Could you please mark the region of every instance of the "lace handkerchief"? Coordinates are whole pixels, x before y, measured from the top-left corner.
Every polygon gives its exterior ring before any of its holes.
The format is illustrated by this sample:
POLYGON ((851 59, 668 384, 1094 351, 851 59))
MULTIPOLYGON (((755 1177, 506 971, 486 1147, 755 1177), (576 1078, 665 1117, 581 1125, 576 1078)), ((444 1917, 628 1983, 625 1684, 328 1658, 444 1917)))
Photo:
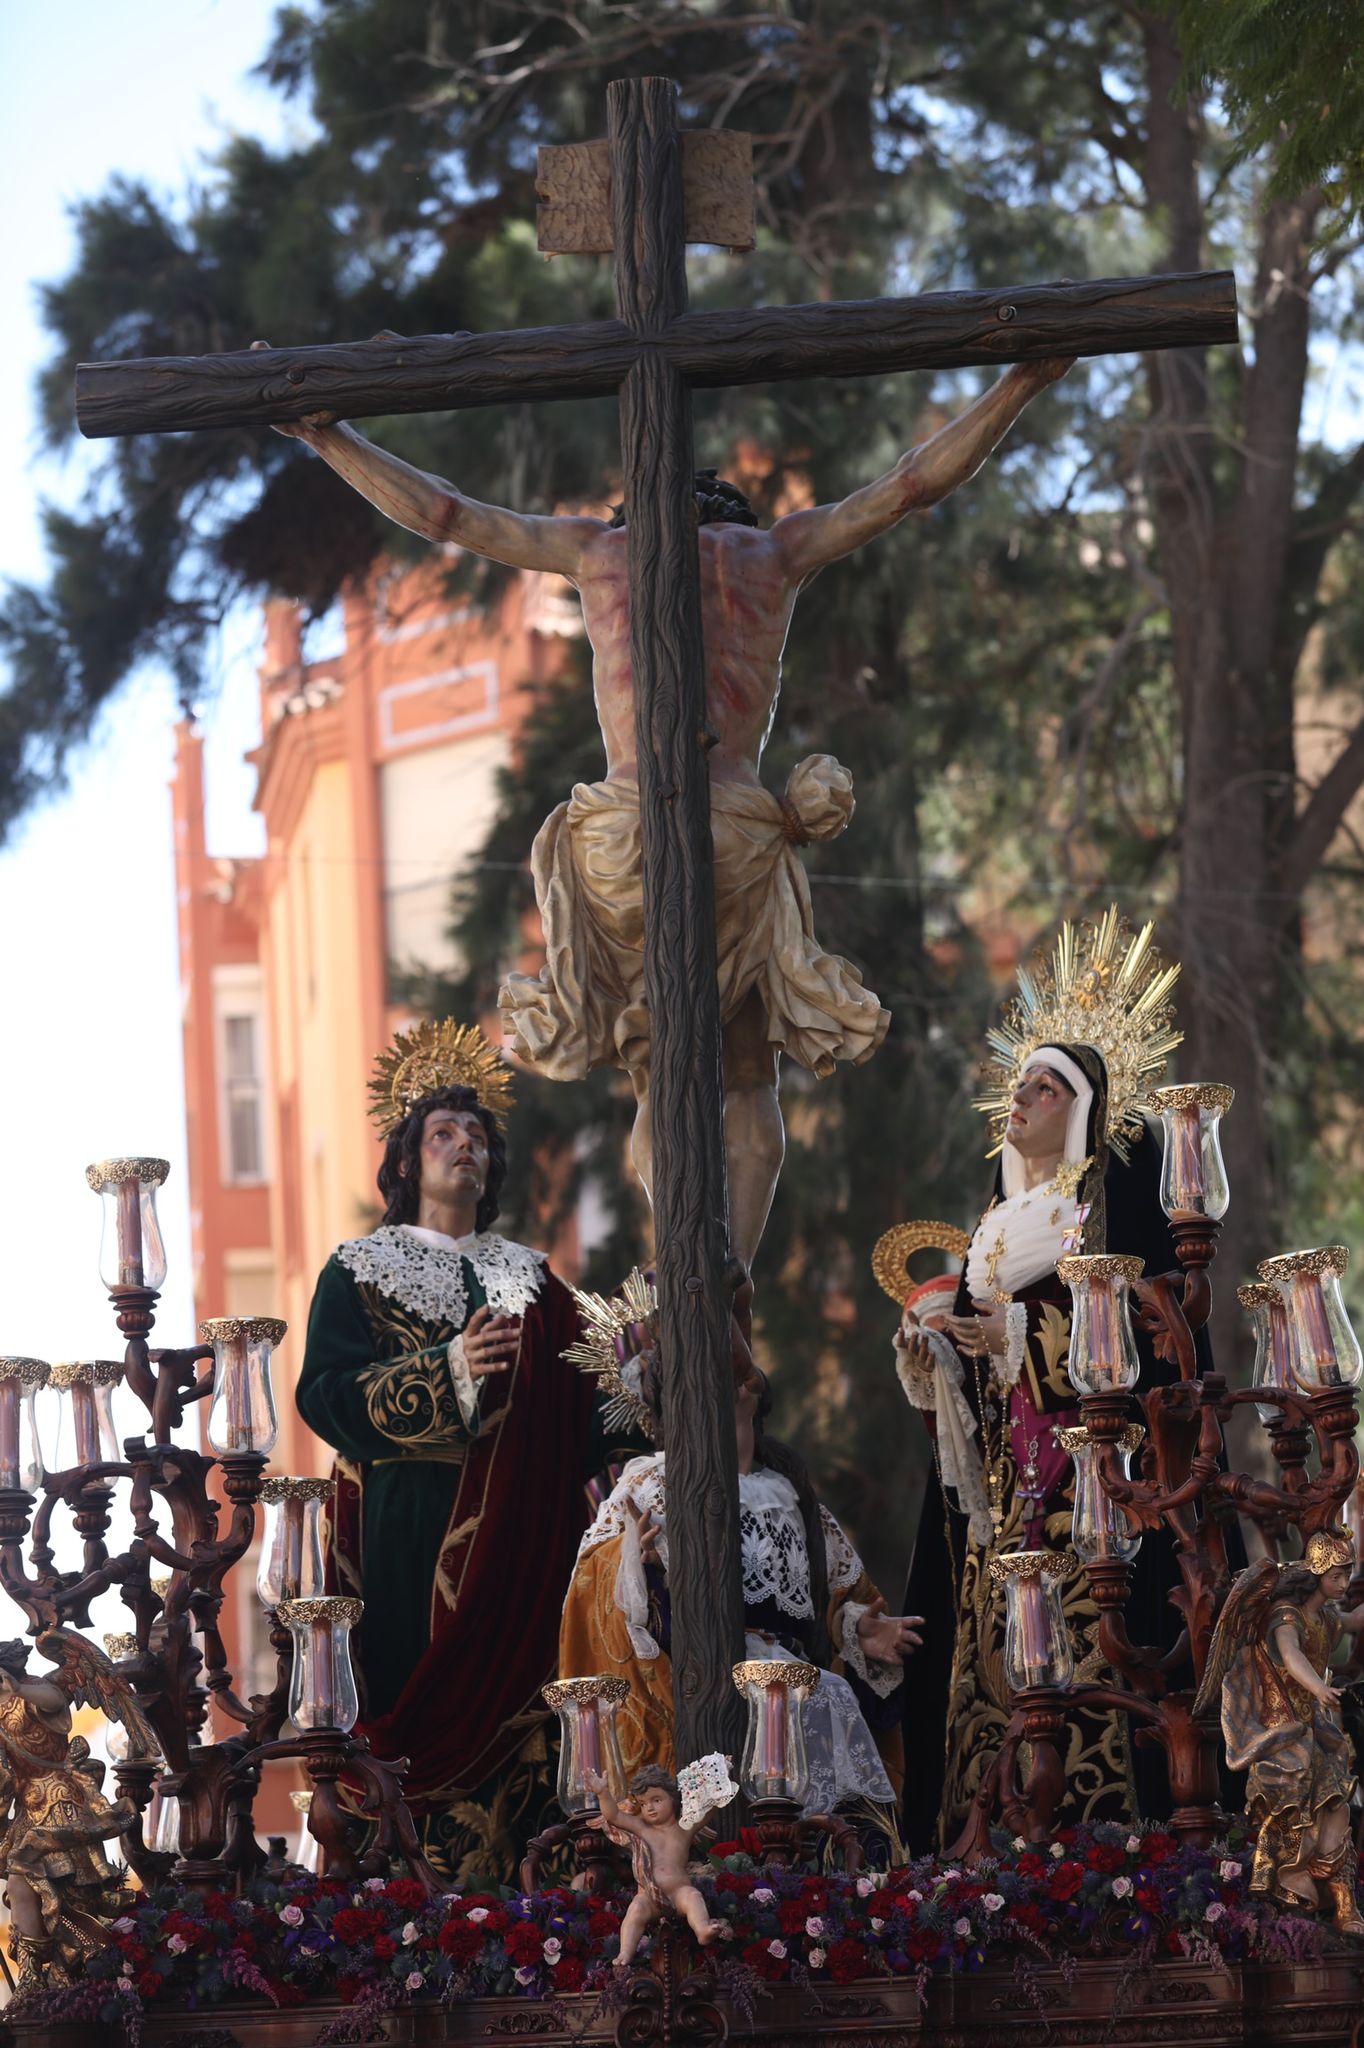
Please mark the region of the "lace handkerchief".
POLYGON ((683 1767, 678 1773, 677 1780, 681 1802, 680 1825, 689 1832, 699 1827, 710 1812, 725 1805, 738 1794, 740 1787, 729 1778, 730 1758, 719 1753, 711 1753, 683 1767))

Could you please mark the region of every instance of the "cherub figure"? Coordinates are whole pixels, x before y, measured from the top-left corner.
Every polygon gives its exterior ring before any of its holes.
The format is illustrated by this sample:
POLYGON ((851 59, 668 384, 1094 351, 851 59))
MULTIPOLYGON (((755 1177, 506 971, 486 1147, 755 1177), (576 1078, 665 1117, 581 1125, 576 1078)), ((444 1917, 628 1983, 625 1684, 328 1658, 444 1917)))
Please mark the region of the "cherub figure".
MULTIPOLYGON (((631 1779, 629 1800, 617 1802, 606 1779, 597 1773, 587 1773, 587 1783, 598 1798, 605 1828, 616 1839, 628 1837, 638 1890, 622 1922, 617 1968, 631 1964, 645 1929, 669 1910, 683 1917, 703 1947, 717 1939, 720 1928, 711 1921, 705 1901, 690 1876, 689 1864, 694 1837, 715 1802, 703 1804, 695 1814, 686 1809, 677 1779, 660 1766, 646 1766, 631 1779)), ((702 1766, 727 1763, 727 1759, 702 1759, 702 1766)), ((730 1796, 737 1791, 722 1772, 730 1796)))
POLYGON ((21 1992, 68 1983, 87 1955, 106 1943, 105 1921, 125 1910, 135 1895, 124 1889, 121 1874, 106 1858, 101 1844, 128 1829, 138 1813, 131 1801, 105 1799, 93 1777, 86 1741, 71 1734, 73 1704, 92 1704, 128 1728, 130 1756, 156 1752, 155 1736, 134 1696, 102 1653, 77 1633, 55 1627, 39 1636, 36 1648, 59 1667, 52 1675, 31 1677, 27 1670, 29 1646, 21 1640, 0 1643, 0 1874, 5 1884, 20 1966, 16 1989, 21 1992))
POLYGON ((1356 1778, 1352 1746, 1337 1716, 1339 1693, 1330 1681, 1330 1658, 1344 1634, 1364 1634, 1364 1602, 1343 1613, 1337 1604, 1350 1582, 1355 1560, 1352 1539, 1342 1530, 1317 1532, 1307 1540, 1303 1561, 1281 1566, 1266 1558, 1237 1576, 1217 1626, 1194 1713, 1208 1712, 1219 1698, 1228 1763, 1234 1770, 1248 1769, 1247 1818, 1256 1833, 1250 1892, 1311 1913, 1330 1905, 1338 1931, 1364 1936, 1364 1923, 1355 1904, 1356 1860, 1350 1825, 1356 1778))

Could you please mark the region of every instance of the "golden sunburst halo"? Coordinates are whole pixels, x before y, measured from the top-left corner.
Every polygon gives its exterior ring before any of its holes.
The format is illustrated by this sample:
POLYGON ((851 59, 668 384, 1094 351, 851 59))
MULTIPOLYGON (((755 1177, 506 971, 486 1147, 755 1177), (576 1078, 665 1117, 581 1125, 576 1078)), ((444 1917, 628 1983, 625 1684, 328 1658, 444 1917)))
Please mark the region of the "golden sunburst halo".
POLYGON ((1140 1133, 1153 1088, 1183 1036, 1174 1026, 1172 992, 1180 972, 1179 963, 1166 963, 1152 941, 1154 926, 1149 920, 1135 935, 1114 904, 1097 922, 1064 923, 1049 961, 1041 956, 1018 973, 1018 996, 1009 1004, 1001 1024, 986 1035, 992 1056, 984 1071, 986 1086, 975 1105, 991 1118, 991 1158, 1002 1150, 1013 1097, 1028 1058, 1043 1046, 1076 1043, 1092 1046, 1103 1058, 1108 1076, 1107 1142, 1125 1161, 1129 1140, 1140 1133))
POLYGON ((602 1420, 608 1429, 621 1425, 638 1427, 652 1441, 656 1437, 653 1417, 643 1399, 638 1380, 628 1378, 617 1345, 620 1338, 629 1336, 637 1326, 647 1325, 657 1312, 657 1295, 655 1286, 637 1266, 631 1271, 617 1294, 608 1297, 575 1288, 571 1291, 581 1316, 583 1336, 561 1354, 565 1360, 594 1379, 606 1399, 602 1420))
POLYGON ((505 1128, 513 1097, 510 1071, 504 1059, 479 1028, 448 1020, 428 1020, 410 1030, 399 1032, 389 1047, 377 1058, 369 1085, 371 1102, 369 1114, 387 1136, 414 1104, 444 1088, 459 1086, 471 1089, 501 1130, 505 1128))

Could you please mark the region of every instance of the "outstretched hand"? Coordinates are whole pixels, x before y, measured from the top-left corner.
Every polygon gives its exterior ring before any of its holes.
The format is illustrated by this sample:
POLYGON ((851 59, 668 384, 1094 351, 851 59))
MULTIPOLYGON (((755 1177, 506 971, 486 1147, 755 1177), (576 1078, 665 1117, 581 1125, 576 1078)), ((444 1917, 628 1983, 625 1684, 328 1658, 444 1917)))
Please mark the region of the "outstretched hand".
MULTIPOLYGON (((337 413, 320 410, 306 415, 301 420, 276 422, 272 423, 273 430, 288 438, 296 438, 308 443, 315 433, 335 425, 338 418, 337 413)), ((264 339, 258 339, 251 344, 251 352, 270 350, 274 346, 264 339)))
POLYGON ((886 1611, 886 1601, 878 1594, 857 1621, 857 1635, 864 1654, 874 1662, 900 1664, 912 1650, 922 1646, 922 1637, 915 1631, 923 1626, 923 1616, 890 1616, 886 1611))

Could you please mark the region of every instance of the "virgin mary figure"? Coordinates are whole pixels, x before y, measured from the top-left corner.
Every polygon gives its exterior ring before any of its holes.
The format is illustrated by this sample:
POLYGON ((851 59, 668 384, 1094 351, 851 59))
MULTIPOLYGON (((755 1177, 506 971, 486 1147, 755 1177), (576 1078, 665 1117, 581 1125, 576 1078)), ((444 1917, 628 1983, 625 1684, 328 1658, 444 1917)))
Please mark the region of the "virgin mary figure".
MULTIPOLYGON (((1135 936, 1113 910, 1095 926, 1064 929, 1051 965, 1020 975, 1021 996, 992 1040, 994 1091, 979 1104, 993 1115, 998 1161, 991 1198, 971 1237, 950 1309, 939 1294, 909 1309, 895 1338, 897 1370, 907 1398, 927 1421, 936 1454, 920 1512, 905 1604, 926 1618, 925 1644, 916 1664, 912 1732, 916 1753, 942 1760, 941 1772, 912 1773, 906 1785, 905 1831, 915 1852, 955 1842, 1007 1727, 1011 1704, 1004 1674, 1002 1601, 986 1570, 991 1552, 1066 1548, 1070 1538, 1074 1467, 1058 1433, 1081 1422, 1077 1393, 1069 1379, 1070 1296, 1056 1269, 1066 1252, 1137 1254, 1149 1275, 1177 1266, 1173 1243, 1159 1200, 1160 1147, 1143 1115, 1144 1098, 1177 1043, 1168 995, 1179 969, 1164 966, 1150 944, 1150 925, 1135 936)), ((1131 1748, 1127 1717, 1116 1710, 1071 1715, 1063 1820, 1124 1819, 1169 1809, 1163 1761, 1131 1748)), ((1180 1627, 1167 1596, 1179 1581, 1170 1538, 1164 1532, 1144 1537, 1127 1614, 1133 1639, 1171 1649, 1180 1627)), ((1063 1599, 1079 1676, 1111 1679, 1092 1640, 1098 1617, 1081 1573, 1068 1581, 1063 1599)), ((1175 1377, 1139 1333, 1143 1389, 1175 1377)))

